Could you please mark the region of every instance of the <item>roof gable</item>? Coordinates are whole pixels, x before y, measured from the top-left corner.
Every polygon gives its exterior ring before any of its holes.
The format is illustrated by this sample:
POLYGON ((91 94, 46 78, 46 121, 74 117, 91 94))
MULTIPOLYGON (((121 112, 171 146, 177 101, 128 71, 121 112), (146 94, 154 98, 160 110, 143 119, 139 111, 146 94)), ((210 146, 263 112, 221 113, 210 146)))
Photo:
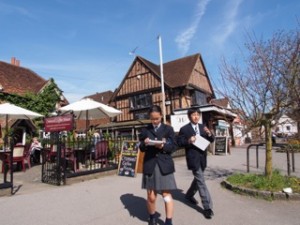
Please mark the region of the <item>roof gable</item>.
MULTIPOLYGON (((209 93, 214 97, 214 92, 202 59, 200 53, 171 61, 163 64, 164 78, 165 85, 171 88, 175 88, 190 85, 209 93)), ((131 65, 123 80, 118 88, 115 93, 115 96, 119 95, 128 94, 121 91, 123 85, 126 85, 126 79, 130 78, 135 77, 139 74, 151 73, 160 83, 160 66, 155 64, 144 58, 140 56, 137 56, 131 65)), ((136 88, 135 86, 130 90, 135 90, 136 88)))
POLYGON ((83 97, 86 98, 90 98, 98 102, 108 105, 111 98, 113 96, 113 92, 111 91, 105 91, 107 92, 96 93, 92 95, 83 97))
MULTIPOLYGON (((196 86, 205 91, 211 93, 214 97, 214 92, 203 61, 201 56, 199 53, 192 55, 171 61, 163 64, 164 78, 165 84, 172 88, 180 87, 182 86, 186 86, 190 84, 196 86)), ((147 65, 150 70, 158 76, 160 76, 160 66, 153 63, 139 56, 140 59, 147 65)))
POLYGON ((44 86, 47 82, 47 81, 32 71, 26 68, 18 66, 3 62, 0 61, 0 83, 5 93, 23 95, 26 93, 38 93, 44 86))
POLYGON ((231 108, 229 103, 229 99, 227 98, 222 98, 220 99, 212 99, 211 102, 212 104, 226 108, 231 108))
POLYGON ((196 55, 189 56, 165 63, 164 64, 164 78, 166 82, 170 84, 171 88, 172 87, 184 86, 187 85, 193 70, 195 66, 196 62, 200 55, 198 54, 194 54, 196 55))
POLYGON ((141 89, 145 88, 150 89, 148 88, 153 88, 156 86, 160 87, 160 79, 159 75, 157 71, 159 67, 158 66, 143 58, 139 56, 137 56, 131 65, 129 69, 118 88, 116 90, 113 97, 111 98, 115 98, 116 96, 129 94, 133 92, 133 90, 138 91, 141 89), (156 82, 148 83, 147 87, 143 86, 138 82, 134 82, 134 79, 138 79, 138 75, 142 75, 146 77, 145 79, 152 80, 156 80, 156 82))

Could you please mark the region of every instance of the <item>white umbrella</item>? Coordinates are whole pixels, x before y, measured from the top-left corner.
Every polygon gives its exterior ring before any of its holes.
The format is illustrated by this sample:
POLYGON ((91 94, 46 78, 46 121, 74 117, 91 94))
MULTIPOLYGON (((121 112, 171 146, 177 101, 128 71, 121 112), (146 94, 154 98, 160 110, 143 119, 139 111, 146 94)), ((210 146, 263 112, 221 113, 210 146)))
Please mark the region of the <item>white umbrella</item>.
POLYGON ((89 98, 86 98, 70 104, 66 106, 60 108, 59 110, 63 112, 69 111, 73 111, 74 114, 78 120, 86 120, 88 125, 89 120, 97 119, 114 117, 122 113, 122 112, 114 108, 101 103, 93 100, 89 98))
POLYGON ((32 119, 40 117, 42 117, 44 116, 40 114, 23 108, 12 104, 10 103, 2 103, 4 104, 0 104, 0 117, 2 117, 6 119, 6 134, 7 136, 8 128, 8 120, 11 119, 32 119))
POLYGON ((9 117, 9 119, 32 119, 40 117, 42 117, 44 116, 40 114, 23 108, 9 103, 3 103, 5 104, 0 104, 0 117, 9 117))

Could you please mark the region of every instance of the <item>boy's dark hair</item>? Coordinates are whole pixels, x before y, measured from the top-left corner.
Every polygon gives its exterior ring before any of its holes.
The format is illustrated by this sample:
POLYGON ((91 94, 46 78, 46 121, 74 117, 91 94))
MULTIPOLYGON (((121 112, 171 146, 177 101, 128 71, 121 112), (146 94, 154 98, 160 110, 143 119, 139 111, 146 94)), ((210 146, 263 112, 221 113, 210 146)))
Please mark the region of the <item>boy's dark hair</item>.
POLYGON ((149 109, 148 113, 151 114, 153 112, 157 112, 161 114, 162 114, 162 110, 161 110, 160 106, 156 105, 152 105, 149 109))
POLYGON ((192 108, 188 109, 188 110, 187 114, 189 119, 191 117, 191 113, 192 114, 196 112, 200 114, 201 114, 200 109, 198 108, 192 108))

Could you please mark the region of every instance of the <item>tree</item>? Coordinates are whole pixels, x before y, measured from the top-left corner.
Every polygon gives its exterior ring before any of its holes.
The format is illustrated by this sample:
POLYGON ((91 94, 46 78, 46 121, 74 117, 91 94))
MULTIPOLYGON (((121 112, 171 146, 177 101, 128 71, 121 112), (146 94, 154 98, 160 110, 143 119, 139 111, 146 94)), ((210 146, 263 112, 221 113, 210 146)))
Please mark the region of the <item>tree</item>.
MULTIPOLYGON (((1 99, 27 109, 37 112, 46 116, 50 113, 55 111, 57 102, 60 102, 61 90, 58 88, 53 79, 50 79, 50 80, 44 88, 37 94, 31 93, 27 93, 23 96, 9 94, 11 95, 0 95, 1 99)), ((35 122, 36 125, 41 125, 41 119, 36 119, 35 122)))
POLYGON ((30 93, 26 93, 24 97, 30 100, 22 103, 22 106, 42 114, 44 115, 48 115, 50 113, 55 111, 56 104, 60 101, 61 92, 60 90, 55 83, 53 79, 50 79, 50 80, 46 86, 37 94, 30 93))
POLYGON ((266 144, 266 156, 265 173, 267 177, 272 177, 272 151, 271 128, 275 120, 286 111, 294 108, 299 105, 295 104, 295 99, 299 100, 299 65, 300 34, 299 29, 287 31, 280 31, 276 33, 268 40, 258 39, 253 35, 247 35, 247 41, 245 45, 246 54, 242 54, 241 60, 230 65, 227 60, 223 59, 220 68, 222 80, 216 90, 219 95, 229 98, 232 108, 240 112, 240 116, 247 124, 249 130, 263 127, 266 144))

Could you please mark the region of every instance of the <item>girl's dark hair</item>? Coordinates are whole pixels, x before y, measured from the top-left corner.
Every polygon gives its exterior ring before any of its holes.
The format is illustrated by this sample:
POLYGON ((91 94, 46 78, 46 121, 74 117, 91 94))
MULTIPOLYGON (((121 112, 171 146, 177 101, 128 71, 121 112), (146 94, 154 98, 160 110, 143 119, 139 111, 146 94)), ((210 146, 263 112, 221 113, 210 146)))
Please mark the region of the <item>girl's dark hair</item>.
POLYGON ((162 114, 162 110, 161 110, 160 106, 156 105, 152 105, 149 109, 148 113, 149 112, 150 115, 152 112, 157 112, 161 114, 162 114))
POLYGON ((198 108, 192 108, 188 109, 188 110, 187 114, 189 119, 191 117, 191 113, 192 114, 196 112, 200 114, 201 114, 200 109, 198 108))

